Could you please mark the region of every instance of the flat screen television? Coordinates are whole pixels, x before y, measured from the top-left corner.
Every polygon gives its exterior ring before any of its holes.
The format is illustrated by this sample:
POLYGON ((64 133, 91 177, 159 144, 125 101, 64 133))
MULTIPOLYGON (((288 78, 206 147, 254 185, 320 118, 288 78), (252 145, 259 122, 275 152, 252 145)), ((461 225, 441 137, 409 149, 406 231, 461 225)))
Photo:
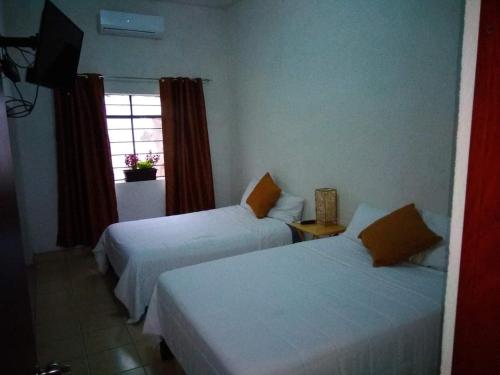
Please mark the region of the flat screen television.
POLYGON ((51 88, 70 88, 73 84, 77 72, 84 33, 63 13, 50 1, 46 0, 41 19, 34 65, 27 70, 26 81, 51 88))

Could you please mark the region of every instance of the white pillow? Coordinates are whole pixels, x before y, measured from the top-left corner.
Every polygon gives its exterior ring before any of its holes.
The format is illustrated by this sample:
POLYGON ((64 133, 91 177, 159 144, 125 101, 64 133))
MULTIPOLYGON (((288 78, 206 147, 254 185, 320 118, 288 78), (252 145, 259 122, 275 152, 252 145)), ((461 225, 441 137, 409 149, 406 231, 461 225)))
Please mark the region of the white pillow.
POLYGON ((448 243, 444 244, 440 243, 443 245, 438 245, 424 252, 422 257, 415 260, 411 259, 413 263, 426 267, 432 268, 441 271, 446 272, 448 264, 448 243))
POLYGON ((420 212, 424 221, 429 228, 437 234, 441 236, 444 240, 448 241, 450 229, 450 218, 446 216, 433 213, 425 210, 421 210, 420 212))
POLYGON ((241 206, 248 209, 249 207, 247 203, 246 202, 248 198, 248 197, 254 189, 257 184, 261 178, 261 177, 257 178, 252 179, 246 188, 243 194, 240 202, 240 206, 241 206))
POLYGON ((296 221, 300 221, 302 218, 302 214, 305 200, 301 197, 297 197, 282 191, 280 197, 273 208, 269 211, 267 215, 268 217, 276 219, 289 223, 296 221))
POLYGON ((428 250, 411 258, 412 262, 420 265, 442 271, 446 271, 448 264, 448 250, 449 242, 450 218, 443 215, 436 214, 423 210, 422 209, 421 214, 423 219, 426 224, 432 231, 441 236, 443 240, 435 246, 428 250))
POLYGON ((376 208, 370 206, 364 203, 361 203, 356 210, 354 215, 352 219, 343 235, 348 237, 351 239, 360 243, 362 242, 358 237, 359 233, 363 230, 368 226, 377 220, 387 215, 389 212, 388 210, 376 208))

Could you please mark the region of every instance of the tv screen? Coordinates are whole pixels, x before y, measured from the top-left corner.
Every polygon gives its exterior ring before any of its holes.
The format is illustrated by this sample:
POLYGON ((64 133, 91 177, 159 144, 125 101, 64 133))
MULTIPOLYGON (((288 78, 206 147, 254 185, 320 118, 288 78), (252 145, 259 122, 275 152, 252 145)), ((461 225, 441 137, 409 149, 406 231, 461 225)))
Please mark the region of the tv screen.
POLYGON ((83 37, 83 32, 63 13, 51 2, 47 0, 44 7, 41 20, 34 66, 28 69, 26 80, 30 82, 51 88, 70 88, 73 84, 77 71, 83 37))

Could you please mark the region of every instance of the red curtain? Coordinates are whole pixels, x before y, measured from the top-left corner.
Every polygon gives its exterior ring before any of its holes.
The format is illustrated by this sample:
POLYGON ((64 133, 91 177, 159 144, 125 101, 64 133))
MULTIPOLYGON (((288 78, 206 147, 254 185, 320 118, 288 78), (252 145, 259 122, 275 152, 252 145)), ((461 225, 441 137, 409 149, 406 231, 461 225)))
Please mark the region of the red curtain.
POLYGON ((452 374, 457 375, 481 375, 500 374, 500 0, 482 0, 481 7, 475 93, 473 111, 464 224, 456 319, 452 374))
POLYGON ((110 148, 107 131, 103 81, 99 75, 91 74, 77 77, 72 90, 54 90, 56 129, 58 185, 58 227, 57 246, 70 247, 78 245, 95 246, 104 229, 109 225, 118 221, 117 208, 110 148))
POLYGON ((165 166, 166 201, 166 215, 180 214, 215 208, 211 160, 202 80, 185 78, 161 78, 160 83, 160 94, 162 110, 162 120, 165 166))

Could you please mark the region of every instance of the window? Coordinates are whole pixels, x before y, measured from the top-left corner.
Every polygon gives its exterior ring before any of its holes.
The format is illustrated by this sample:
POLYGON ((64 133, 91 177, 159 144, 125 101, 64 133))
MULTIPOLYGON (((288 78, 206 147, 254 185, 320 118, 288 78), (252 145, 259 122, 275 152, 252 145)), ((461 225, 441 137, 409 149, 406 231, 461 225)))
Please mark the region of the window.
POLYGON ((124 181, 123 169, 127 169, 125 162, 125 156, 128 154, 137 154, 140 160, 144 160, 149 151, 160 155, 160 159, 156 166, 157 170, 157 177, 164 178, 164 161, 161 118, 160 96, 147 95, 105 94, 105 99, 107 118, 107 126, 111 149, 113 170, 115 182, 119 182, 124 181))

